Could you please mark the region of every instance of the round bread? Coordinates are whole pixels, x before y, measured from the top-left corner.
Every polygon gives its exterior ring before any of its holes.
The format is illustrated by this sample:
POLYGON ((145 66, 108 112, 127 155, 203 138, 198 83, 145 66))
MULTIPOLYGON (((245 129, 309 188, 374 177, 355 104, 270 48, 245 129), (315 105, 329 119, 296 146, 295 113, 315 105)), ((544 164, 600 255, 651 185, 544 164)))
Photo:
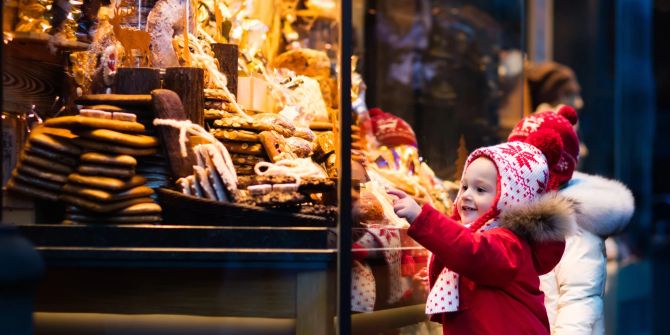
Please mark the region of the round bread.
POLYGON ((383 214, 383 209, 380 203, 373 194, 367 191, 362 191, 360 195, 359 201, 360 207, 360 222, 383 220, 385 218, 383 214))

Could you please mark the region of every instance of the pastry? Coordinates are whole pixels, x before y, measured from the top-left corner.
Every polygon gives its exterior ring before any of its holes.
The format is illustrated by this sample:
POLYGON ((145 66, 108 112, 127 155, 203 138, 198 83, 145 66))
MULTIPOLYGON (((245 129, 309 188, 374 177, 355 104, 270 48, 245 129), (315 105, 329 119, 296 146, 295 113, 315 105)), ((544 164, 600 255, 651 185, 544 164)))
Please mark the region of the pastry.
POLYGON ((329 155, 335 151, 334 137, 334 133, 329 131, 330 132, 325 132, 318 135, 315 142, 316 146, 314 150, 313 157, 316 161, 322 161, 329 155))
POLYGON ((286 143, 291 150, 293 154, 300 158, 304 158, 309 157, 312 153, 312 146, 311 142, 299 137, 291 137, 286 139, 286 143))
POLYGON ((272 162, 277 162, 281 160, 288 159, 295 159, 296 155, 291 151, 284 138, 284 137, 273 131, 264 131, 259 134, 260 140, 268 156, 272 162))
POLYGON ((284 68, 291 70, 298 75, 303 75, 313 77, 330 77, 331 67, 330 60, 328 56, 325 52, 306 48, 300 48, 287 51, 275 57, 272 63, 272 67, 277 69, 284 68))

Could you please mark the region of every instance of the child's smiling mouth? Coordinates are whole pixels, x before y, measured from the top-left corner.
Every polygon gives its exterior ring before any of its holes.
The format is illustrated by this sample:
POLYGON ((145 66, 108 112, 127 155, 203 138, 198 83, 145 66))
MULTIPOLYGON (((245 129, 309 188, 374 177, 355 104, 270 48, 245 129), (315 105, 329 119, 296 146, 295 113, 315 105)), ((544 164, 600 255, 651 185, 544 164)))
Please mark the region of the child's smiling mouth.
POLYGON ((476 208, 470 206, 464 205, 461 206, 462 211, 476 211, 476 208))

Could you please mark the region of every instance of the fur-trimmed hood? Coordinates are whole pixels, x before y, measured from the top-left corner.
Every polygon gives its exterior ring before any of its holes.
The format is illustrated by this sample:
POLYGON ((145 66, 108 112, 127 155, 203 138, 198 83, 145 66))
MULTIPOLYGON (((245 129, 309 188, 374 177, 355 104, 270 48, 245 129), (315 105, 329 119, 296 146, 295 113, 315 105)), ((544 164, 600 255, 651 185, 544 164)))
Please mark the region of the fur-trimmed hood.
POLYGON ((501 214, 499 220, 499 226, 505 228, 509 229, 530 242, 561 241, 565 241, 565 236, 571 232, 574 228, 575 223, 574 212, 574 203, 569 199, 553 191, 542 196, 535 201, 529 204, 508 209, 501 214))
POLYGON ((635 207, 634 198, 630 190, 620 182, 595 175, 575 172, 569 183, 559 191, 561 195, 570 198, 575 204, 575 216, 577 224, 582 228, 599 236, 604 237, 617 233, 624 229, 632 217, 635 207))
POLYGON ((565 246, 565 237, 575 229, 574 204, 571 200, 553 192, 542 196, 535 201, 529 204, 508 209, 499 218, 499 226, 510 230, 527 241, 532 249, 533 264, 538 274, 542 275, 552 270, 560 262, 565 246))

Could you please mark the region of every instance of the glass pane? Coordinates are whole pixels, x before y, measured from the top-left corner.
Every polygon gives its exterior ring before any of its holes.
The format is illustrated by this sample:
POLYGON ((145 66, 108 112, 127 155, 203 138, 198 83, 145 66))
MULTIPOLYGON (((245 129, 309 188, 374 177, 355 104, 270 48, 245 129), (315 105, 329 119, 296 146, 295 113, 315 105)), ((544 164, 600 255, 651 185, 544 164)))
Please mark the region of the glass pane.
POLYGON ((424 311, 428 288, 426 267, 430 254, 407 235, 408 223, 393 213, 392 198, 385 191, 390 188, 399 189, 412 196, 420 203, 428 203, 446 214, 450 213, 462 167, 468 153, 478 147, 499 143, 523 114, 522 58, 522 35, 523 1, 458 1, 436 0, 409 1, 393 0, 378 1, 362 0, 353 2, 354 50, 357 62, 352 78, 352 96, 356 122, 352 146, 352 160, 361 163, 352 165, 352 176, 356 187, 355 219, 352 237, 352 325, 354 333, 368 334, 405 332, 442 334, 439 324, 428 322, 424 311))

